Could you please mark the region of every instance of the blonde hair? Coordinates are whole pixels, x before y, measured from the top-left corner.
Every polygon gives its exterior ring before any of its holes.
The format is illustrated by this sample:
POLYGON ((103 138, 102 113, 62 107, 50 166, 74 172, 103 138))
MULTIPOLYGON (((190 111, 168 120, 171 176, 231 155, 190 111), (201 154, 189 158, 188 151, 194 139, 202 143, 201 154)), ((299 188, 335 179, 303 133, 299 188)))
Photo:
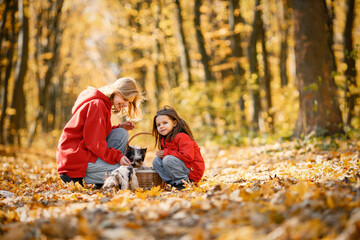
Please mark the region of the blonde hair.
POLYGON ((114 98, 115 94, 118 94, 126 100, 135 95, 134 101, 129 103, 127 108, 123 108, 119 111, 116 111, 113 105, 112 113, 117 114, 119 113, 121 116, 125 116, 129 119, 136 121, 141 119, 142 115, 141 111, 139 107, 142 102, 146 99, 143 94, 140 88, 134 79, 124 77, 117 80, 113 83, 98 89, 100 91, 105 95, 111 100, 114 98))

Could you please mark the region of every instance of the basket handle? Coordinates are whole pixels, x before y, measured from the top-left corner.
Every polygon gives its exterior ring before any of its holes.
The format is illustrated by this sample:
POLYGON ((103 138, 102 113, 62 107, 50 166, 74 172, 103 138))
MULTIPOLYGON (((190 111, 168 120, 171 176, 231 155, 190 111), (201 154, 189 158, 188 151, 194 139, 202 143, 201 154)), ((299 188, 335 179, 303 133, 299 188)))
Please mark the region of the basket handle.
POLYGON ((151 133, 147 132, 140 132, 134 135, 129 139, 127 144, 125 148, 125 153, 126 151, 126 150, 132 140, 137 136, 145 134, 148 135, 153 135, 151 133))

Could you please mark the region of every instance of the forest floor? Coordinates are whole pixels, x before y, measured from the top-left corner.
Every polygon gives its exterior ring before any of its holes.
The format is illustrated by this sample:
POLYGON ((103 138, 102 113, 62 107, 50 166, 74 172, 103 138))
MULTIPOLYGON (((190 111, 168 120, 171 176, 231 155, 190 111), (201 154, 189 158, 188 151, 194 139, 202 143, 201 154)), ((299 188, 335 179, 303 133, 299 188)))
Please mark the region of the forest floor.
MULTIPOLYGON (((168 188, 164 189, 156 188, 149 190, 126 191, 116 190, 105 192, 91 185, 83 186, 71 184, 62 184, 56 171, 55 149, 18 149, 0 146, 0 239, 172 239, 281 239, 360 239, 360 174, 359 143, 348 141, 306 139, 308 140, 283 142, 258 146, 236 147, 225 149, 202 149, 206 165, 206 172, 198 187, 190 186, 181 192, 168 188)), ((147 156, 150 160, 155 154, 151 150, 147 156)), ((148 166, 152 163, 147 159, 148 166)))

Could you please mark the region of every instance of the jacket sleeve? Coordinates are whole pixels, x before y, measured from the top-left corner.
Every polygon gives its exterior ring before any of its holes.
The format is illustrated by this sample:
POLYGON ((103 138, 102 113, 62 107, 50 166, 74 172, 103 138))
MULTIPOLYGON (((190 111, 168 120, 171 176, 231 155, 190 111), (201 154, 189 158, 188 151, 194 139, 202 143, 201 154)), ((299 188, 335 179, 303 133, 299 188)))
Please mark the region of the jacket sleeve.
POLYGON ((120 127, 122 125, 120 124, 112 126, 112 129, 115 129, 120 127))
POLYGON ((106 140, 107 134, 107 128, 108 120, 106 114, 108 110, 103 102, 96 102, 89 105, 87 113, 85 120, 83 132, 83 138, 86 148, 99 158, 110 164, 114 164, 119 163, 123 155, 122 155, 121 151, 113 148, 108 148, 106 140))
POLYGON ((169 155, 171 155, 176 157, 183 161, 184 161, 185 165, 187 163, 191 164, 194 160, 195 152, 194 141, 186 134, 181 134, 177 140, 175 136, 174 142, 175 140, 178 146, 178 151, 173 149, 165 148, 164 151, 164 156, 169 155))

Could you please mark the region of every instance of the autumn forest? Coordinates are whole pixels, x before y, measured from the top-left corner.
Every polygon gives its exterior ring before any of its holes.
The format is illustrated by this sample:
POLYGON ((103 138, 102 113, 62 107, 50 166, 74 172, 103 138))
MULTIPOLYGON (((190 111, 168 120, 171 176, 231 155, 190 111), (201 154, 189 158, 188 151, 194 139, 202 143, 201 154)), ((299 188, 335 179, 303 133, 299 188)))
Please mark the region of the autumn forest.
MULTIPOLYGON (((359 158, 360 118, 360 0, 63 0, 0 0, 0 239, 46 239, 50 238, 113 239, 358 239, 360 235, 360 162, 359 158), (153 115, 165 105, 173 106, 190 125, 205 160, 206 170, 200 183, 179 191, 169 188, 102 191, 91 185, 65 184, 59 179, 56 169, 55 152, 61 132, 71 116, 71 110, 79 93, 89 86, 99 88, 123 77, 130 77, 138 82, 147 99, 141 106, 143 117, 128 134, 151 131, 153 115)), ((148 146, 146 164, 150 166, 155 153, 153 139, 148 136, 137 138, 138 144, 148 146)), ((114 114, 111 121, 116 124, 127 120, 114 114)))

